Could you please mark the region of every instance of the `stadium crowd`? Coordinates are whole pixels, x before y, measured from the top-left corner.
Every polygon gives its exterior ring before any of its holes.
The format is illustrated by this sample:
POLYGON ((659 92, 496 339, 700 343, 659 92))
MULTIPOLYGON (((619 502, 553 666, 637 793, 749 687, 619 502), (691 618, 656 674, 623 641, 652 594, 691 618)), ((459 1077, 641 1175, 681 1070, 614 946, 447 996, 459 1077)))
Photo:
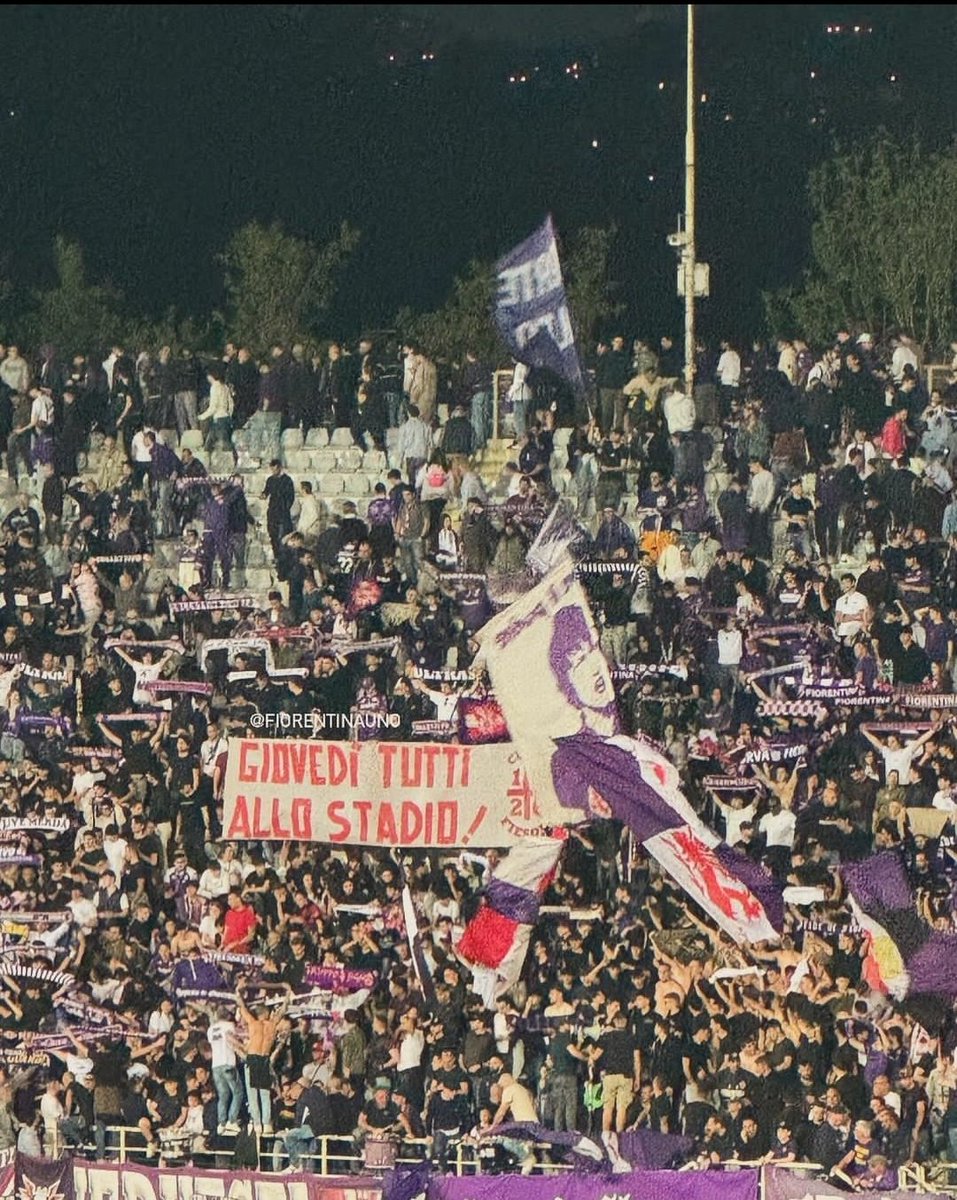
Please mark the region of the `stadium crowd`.
POLYGON ((332 346, 321 357, 278 345, 264 364, 231 344, 215 362, 182 353, 29 358, 10 345, 0 360, 0 445, 6 446, 0 578, 0 1148, 108 1153, 110 1127, 127 1126, 143 1156, 209 1151, 241 1163, 249 1128, 277 1164, 298 1165, 320 1136, 431 1138, 426 1151, 443 1168, 457 1139, 470 1140, 489 1170, 514 1151, 530 1170, 528 1144, 482 1135, 507 1120, 596 1134, 634 1129, 687 1135, 691 1161, 811 1161, 859 1186, 893 1186, 903 1163, 957 1157, 957 1031, 949 998, 892 999, 879 989, 838 870, 879 850, 899 850, 914 891, 914 920, 953 930, 957 751, 955 688, 957 587, 957 370, 928 396, 913 342, 842 331, 819 354, 799 340, 700 354, 693 396, 680 385, 675 345, 612 338, 598 346, 586 401, 515 365, 498 410, 511 442, 492 479, 493 369, 470 354, 454 373, 415 347, 332 346), (622 723, 664 745, 700 814, 786 887, 788 925, 780 946, 736 946, 609 820, 576 827, 534 933, 522 981, 486 1011, 452 949, 500 855, 222 840, 226 737, 254 731, 254 713, 389 717, 375 737, 457 739, 463 698, 489 698, 472 635, 522 586, 529 550, 558 501, 580 524, 576 553, 616 684, 622 723), (286 466, 303 447, 333 448, 378 473, 363 509, 286 466), (427 972, 416 972, 400 905, 407 884, 421 916, 427 972))

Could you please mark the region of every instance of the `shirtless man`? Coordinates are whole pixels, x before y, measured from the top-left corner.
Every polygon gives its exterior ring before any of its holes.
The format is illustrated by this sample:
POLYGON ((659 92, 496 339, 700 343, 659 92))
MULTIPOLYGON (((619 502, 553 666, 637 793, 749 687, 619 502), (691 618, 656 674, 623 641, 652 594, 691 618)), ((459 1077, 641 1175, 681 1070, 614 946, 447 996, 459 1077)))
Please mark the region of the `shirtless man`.
MULTIPOLYGON (((491 1093, 491 1099, 498 1104, 492 1123, 493 1128, 508 1120, 512 1123, 537 1123, 538 1117, 534 1099, 531 1092, 508 1073, 503 1073, 499 1078, 491 1093)), ((502 1138, 502 1144, 512 1153, 521 1159, 521 1174, 526 1175, 530 1174, 536 1164, 532 1142, 513 1137, 502 1138)))
POLYGON ((289 1004, 289 998, 272 1011, 260 1004, 253 1010, 248 1009, 238 990, 236 996, 238 1012, 244 1023, 246 1031, 245 1066, 247 1097, 250 1114, 256 1133, 272 1134, 272 1075, 270 1056, 276 1044, 278 1027, 289 1004))

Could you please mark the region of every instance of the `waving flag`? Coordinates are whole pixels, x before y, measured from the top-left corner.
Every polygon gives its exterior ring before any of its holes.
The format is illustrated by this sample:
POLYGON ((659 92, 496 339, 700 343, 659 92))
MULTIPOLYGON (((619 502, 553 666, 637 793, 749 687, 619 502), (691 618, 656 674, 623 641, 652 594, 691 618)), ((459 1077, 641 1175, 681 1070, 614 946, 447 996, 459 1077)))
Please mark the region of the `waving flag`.
POLYGON ((418 917, 410 888, 407 883, 403 888, 402 897, 403 917, 414 971, 423 995, 427 1000, 434 1001, 435 994, 432 974, 423 950, 418 917))
POLYGON ((494 316, 503 338, 517 360, 530 366, 547 368, 568 382, 577 395, 584 393, 584 383, 575 343, 562 275, 554 224, 550 215, 543 225, 496 264, 497 282, 494 316))
POLYGON ((914 996, 934 996, 951 1001, 957 994, 957 934, 935 930, 919 915, 904 864, 896 852, 888 851, 842 867, 841 873, 850 894, 852 912, 870 938, 865 974, 871 985, 898 999, 914 996))
POLYGON ((496 868, 486 889, 480 908, 465 930, 455 949, 460 958, 472 968, 475 988, 491 1009, 496 998, 519 980, 530 940, 531 930, 537 920, 542 897, 553 879, 566 836, 562 830, 554 836, 542 838, 530 837, 520 842, 496 868))
POLYGON ((583 796, 591 813, 625 821, 641 844, 718 925, 737 940, 756 942, 774 940, 784 924, 784 906, 780 890, 766 870, 729 846, 704 824, 684 797, 676 768, 657 748, 640 739, 618 736, 602 739, 587 735, 558 740, 553 768, 559 798, 566 804, 580 803, 583 796))
POLYGON ((595 817, 616 818, 629 826, 636 837, 697 903, 733 938, 751 942, 773 940, 784 923, 782 894, 766 871, 719 839, 699 818, 684 797, 678 772, 662 752, 649 743, 620 734, 611 675, 571 559, 567 557, 530 592, 490 621, 480 633, 481 652, 510 731, 529 776, 543 821, 571 823, 595 817))

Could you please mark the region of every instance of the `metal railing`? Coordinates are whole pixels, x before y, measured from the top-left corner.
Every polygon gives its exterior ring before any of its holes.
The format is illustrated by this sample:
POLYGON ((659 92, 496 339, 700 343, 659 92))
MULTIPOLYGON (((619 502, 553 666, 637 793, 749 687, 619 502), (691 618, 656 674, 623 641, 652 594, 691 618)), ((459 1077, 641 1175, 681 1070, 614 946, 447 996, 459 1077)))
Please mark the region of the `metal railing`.
MULTIPOLYGON (((142 1129, 128 1126, 111 1126, 106 1129, 106 1153, 114 1162, 156 1166, 181 1165, 188 1160, 198 1169, 228 1169, 232 1168, 232 1146, 193 1148, 197 1135, 182 1134, 162 1141, 157 1154, 149 1156, 142 1129)), ((316 1148, 298 1155, 301 1172, 322 1177, 364 1174, 381 1174, 384 1168, 368 1168, 353 1136, 324 1135, 313 1138, 316 1148)), ((932 1193, 957 1196, 957 1162, 914 1163, 899 1169, 898 1190, 920 1194, 932 1193)), ((462 1138, 450 1142, 447 1172, 459 1176, 483 1174, 483 1165, 474 1144, 462 1138)), ((280 1172, 290 1164, 281 1132, 274 1134, 256 1134, 261 1173, 280 1172)), ((432 1145, 432 1138, 410 1138, 398 1143, 395 1165, 400 1167, 417 1165, 428 1159, 432 1145)), ((556 1174, 572 1170, 570 1165, 551 1162, 548 1154, 555 1148, 540 1142, 531 1148, 535 1163, 533 1174, 556 1174)), ((760 1198, 765 1196, 765 1174, 761 1160, 725 1160, 711 1169, 730 1171, 759 1168, 760 1198)), ((822 1165, 811 1162, 795 1162, 786 1164, 787 1171, 806 1177, 810 1174, 823 1175, 822 1165)), ((46 1148, 55 1154, 65 1149, 87 1155, 95 1154, 95 1146, 65 1147, 60 1138, 46 1148)), ((686 1171, 697 1169, 691 1162, 680 1169, 686 1171)))

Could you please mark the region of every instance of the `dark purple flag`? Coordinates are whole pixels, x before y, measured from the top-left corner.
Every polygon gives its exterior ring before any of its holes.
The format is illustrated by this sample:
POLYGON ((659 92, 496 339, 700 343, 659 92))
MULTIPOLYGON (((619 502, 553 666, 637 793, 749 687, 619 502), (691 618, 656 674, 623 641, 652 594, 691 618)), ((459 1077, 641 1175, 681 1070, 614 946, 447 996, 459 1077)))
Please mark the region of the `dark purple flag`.
POLYGON ((935 930, 920 916, 903 862, 896 852, 888 851, 842 867, 841 873, 850 893, 860 923, 870 934, 872 942, 866 966, 869 982, 896 997, 933 996, 949 1000, 957 995, 957 934, 935 930))
POLYGON ((658 1171, 674 1166, 688 1156, 694 1145, 694 1139, 680 1135, 659 1133, 649 1130, 639 1130, 618 1135, 618 1152, 621 1158, 627 1161, 633 1169, 638 1169, 658 1171))
POLYGON ((554 226, 550 215, 541 227, 496 264, 497 286, 494 310, 495 319, 504 340, 517 360, 534 367, 546 368, 567 382, 578 396, 584 392, 584 384, 569 313, 559 258, 554 226))
POLYGON ((563 1148, 577 1157, 576 1170, 589 1168, 606 1172, 611 1168, 615 1174, 630 1170, 662 1171, 683 1162, 694 1146, 694 1138, 643 1130, 614 1135, 602 1134, 601 1139, 588 1137, 576 1131, 558 1132, 536 1123, 504 1123, 494 1129, 497 1135, 530 1140, 563 1148))

